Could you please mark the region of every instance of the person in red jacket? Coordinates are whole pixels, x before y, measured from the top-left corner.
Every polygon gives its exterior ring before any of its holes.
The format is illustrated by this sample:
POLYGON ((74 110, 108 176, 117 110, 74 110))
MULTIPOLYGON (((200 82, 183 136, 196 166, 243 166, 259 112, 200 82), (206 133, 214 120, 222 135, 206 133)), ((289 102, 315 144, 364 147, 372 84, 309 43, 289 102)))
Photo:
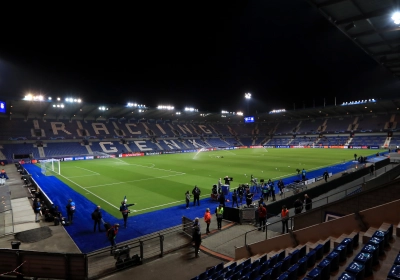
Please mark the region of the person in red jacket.
POLYGON ((204 216, 204 221, 207 225, 206 232, 206 234, 210 233, 209 227, 211 222, 211 215, 210 210, 211 209, 207 208, 205 213, 204 216))
POLYGON ((267 211, 264 205, 260 203, 258 208, 259 226, 258 230, 261 231, 262 228, 263 230, 264 232, 266 228, 265 226, 266 224, 267 211))

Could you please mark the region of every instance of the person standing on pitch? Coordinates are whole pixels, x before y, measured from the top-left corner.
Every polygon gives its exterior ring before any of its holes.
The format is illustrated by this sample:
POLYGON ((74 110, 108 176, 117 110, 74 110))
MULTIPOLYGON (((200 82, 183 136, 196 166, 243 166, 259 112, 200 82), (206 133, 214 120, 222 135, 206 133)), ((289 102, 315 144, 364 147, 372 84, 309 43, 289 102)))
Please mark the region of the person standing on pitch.
POLYGON ((75 212, 76 208, 75 201, 74 203, 72 199, 70 199, 69 198, 68 203, 66 207, 68 220, 70 225, 72 225, 73 221, 73 216, 75 212))
POLYGON ((194 188, 192 191, 192 193, 194 197, 194 200, 193 204, 194 202, 193 206, 196 206, 196 202, 197 200, 197 205, 200 206, 199 200, 201 192, 199 188, 198 188, 196 184, 194 188))
POLYGON ((186 208, 187 209, 189 209, 190 195, 189 191, 188 190, 185 194, 186 208))
MULTIPOLYGON (((127 222, 129 211, 127 204, 126 205, 125 201, 123 201, 121 202, 120 211, 122 214, 124 222, 124 228, 128 227, 127 226, 127 222)), ((119 225, 118 226, 119 228, 119 225)))
POLYGON ((96 226, 98 227, 98 231, 101 232, 101 228, 100 228, 102 216, 102 214, 100 210, 102 208, 99 206, 98 205, 92 213, 92 218, 94 222, 94 233, 96 230, 96 226))

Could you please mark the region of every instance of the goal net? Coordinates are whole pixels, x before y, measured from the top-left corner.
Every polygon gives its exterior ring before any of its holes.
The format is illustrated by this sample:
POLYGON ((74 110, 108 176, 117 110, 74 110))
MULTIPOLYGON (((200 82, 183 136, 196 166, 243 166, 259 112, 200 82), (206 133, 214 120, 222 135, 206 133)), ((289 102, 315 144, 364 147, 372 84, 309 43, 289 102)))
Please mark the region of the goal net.
POLYGON ((60 161, 61 160, 55 159, 48 159, 46 160, 40 160, 41 168, 41 172, 45 175, 49 175, 53 173, 59 174, 59 175, 61 174, 60 161))

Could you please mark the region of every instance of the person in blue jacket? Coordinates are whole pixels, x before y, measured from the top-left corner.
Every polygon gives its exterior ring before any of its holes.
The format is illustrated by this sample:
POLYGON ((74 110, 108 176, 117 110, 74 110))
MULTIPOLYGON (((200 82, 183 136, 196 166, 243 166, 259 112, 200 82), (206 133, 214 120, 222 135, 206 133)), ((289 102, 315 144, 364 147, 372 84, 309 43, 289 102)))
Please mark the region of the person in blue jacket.
POLYGON ((4 169, 2 169, 0 173, 0 185, 5 185, 5 181, 9 179, 9 178, 6 173, 4 169))

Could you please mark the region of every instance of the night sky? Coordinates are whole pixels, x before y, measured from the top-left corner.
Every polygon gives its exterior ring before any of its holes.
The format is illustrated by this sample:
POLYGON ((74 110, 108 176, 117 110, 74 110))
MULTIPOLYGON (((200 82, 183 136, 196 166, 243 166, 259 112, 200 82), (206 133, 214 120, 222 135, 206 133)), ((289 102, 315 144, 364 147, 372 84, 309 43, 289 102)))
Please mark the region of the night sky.
POLYGON ((264 112, 273 109, 323 106, 324 98, 327 105, 333 105, 336 96, 337 103, 359 99, 380 98, 386 99, 392 97, 399 91, 400 82, 354 44, 305 1, 299 0, 260 1, 213 1, 208 3, 187 1, 174 4, 158 1, 125 6, 68 7, 45 10, 19 24, 7 26, 10 39, 4 36, 0 46, 0 97, 4 99, 22 98, 28 91, 54 97, 80 97, 86 102, 97 103, 103 102, 123 105, 130 101, 154 107, 160 104, 173 105, 177 108, 191 106, 203 111, 218 111, 222 109, 232 111, 247 110, 244 93, 249 92, 253 95, 248 105, 250 111, 264 112))

